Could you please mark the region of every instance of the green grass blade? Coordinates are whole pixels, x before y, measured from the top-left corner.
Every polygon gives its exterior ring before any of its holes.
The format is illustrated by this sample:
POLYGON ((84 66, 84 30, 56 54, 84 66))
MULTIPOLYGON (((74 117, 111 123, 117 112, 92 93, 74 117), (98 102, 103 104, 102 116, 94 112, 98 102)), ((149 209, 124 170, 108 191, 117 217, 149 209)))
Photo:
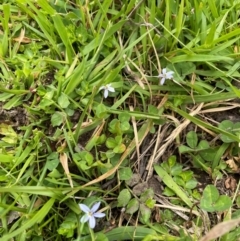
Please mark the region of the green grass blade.
POLYGON ((0 238, 0 241, 8 241, 12 239, 14 237, 18 235, 23 232, 24 232, 28 229, 34 226, 34 224, 39 223, 44 219, 44 217, 48 215, 48 213, 52 207, 56 199, 52 198, 48 200, 44 205, 33 217, 29 219, 24 223, 23 223, 21 227, 13 231, 13 232, 2 236, 2 238, 0 238))

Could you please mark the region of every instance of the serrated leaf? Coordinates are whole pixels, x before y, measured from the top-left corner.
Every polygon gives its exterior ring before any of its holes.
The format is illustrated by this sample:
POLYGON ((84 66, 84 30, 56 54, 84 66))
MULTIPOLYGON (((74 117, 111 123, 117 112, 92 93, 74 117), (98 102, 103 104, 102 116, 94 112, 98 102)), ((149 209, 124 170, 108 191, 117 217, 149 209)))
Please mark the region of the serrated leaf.
POLYGON ((131 194, 129 190, 127 189, 123 189, 120 193, 117 200, 118 200, 118 202, 117 206, 120 207, 125 207, 129 202, 131 198, 131 194))
POLYGON ((134 198, 130 200, 128 204, 126 209, 126 213, 127 213, 131 215, 137 211, 138 211, 139 207, 139 201, 136 199, 134 198))

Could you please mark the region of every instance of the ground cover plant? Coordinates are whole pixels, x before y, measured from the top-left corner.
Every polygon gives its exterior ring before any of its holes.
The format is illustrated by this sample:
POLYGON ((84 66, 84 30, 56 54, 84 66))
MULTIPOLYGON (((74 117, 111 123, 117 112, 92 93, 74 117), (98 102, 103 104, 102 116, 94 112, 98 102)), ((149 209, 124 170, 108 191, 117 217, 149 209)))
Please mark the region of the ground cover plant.
POLYGON ((206 241, 210 240, 233 241, 240 240, 239 183, 239 149, 240 137, 239 98, 240 34, 239 23, 240 1, 160 0, 122 0, 71 0, 1 0, 0 7, 0 164, 0 241, 19 240, 69 240, 73 241, 92 240, 133 240, 206 241))

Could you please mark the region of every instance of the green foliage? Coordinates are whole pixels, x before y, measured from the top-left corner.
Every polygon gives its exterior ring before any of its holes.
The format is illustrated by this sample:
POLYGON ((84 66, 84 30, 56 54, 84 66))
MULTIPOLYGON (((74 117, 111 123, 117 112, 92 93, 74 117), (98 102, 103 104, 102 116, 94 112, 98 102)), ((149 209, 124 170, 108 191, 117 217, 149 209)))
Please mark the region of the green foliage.
MULTIPOLYGON (((192 189, 196 188, 197 184, 197 182, 194 177, 194 173, 193 172, 189 170, 185 171, 181 170, 183 169, 183 166, 181 164, 177 163, 176 156, 173 156, 169 157, 168 161, 162 163, 161 166, 163 169, 164 170, 162 174, 159 175, 164 175, 165 170, 172 178, 173 179, 169 179, 169 182, 163 193, 167 196, 173 196, 176 194, 178 194, 170 187, 172 181, 176 183, 178 185, 184 188, 184 190, 191 192, 192 189)), ((176 190, 179 190, 176 192, 179 192, 181 190, 177 188, 176 190)), ((159 167, 155 167, 157 168, 158 171, 159 169, 159 167)))
MULTIPOLYGON (((233 123, 233 122, 229 120, 225 120, 221 122, 218 127, 223 130, 224 130, 229 133, 236 134, 234 135, 240 136, 240 122, 233 123)), ((221 140, 225 143, 230 143, 235 141, 233 140, 227 136, 223 134, 221 136, 221 140)))
MULTIPOLYGON (((0 4, 0 114, 0 157, 1 161, 0 180, 1 240, 73 240, 122 240, 200 240, 201 230, 196 230, 197 235, 187 235, 187 230, 177 229, 169 222, 175 218, 171 210, 162 211, 164 223, 158 226, 155 216, 156 202, 153 191, 148 189, 137 196, 123 186, 125 181, 129 181, 135 172, 141 172, 141 178, 146 179, 146 171, 141 169, 147 167, 147 180, 152 170, 151 164, 168 159, 153 168, 164 184, 163 196, 175 198, 174 204, 180 206, 185 205, 198 214, 198 207, 194 207, 194 199, 199 200, 200 196, 195 177, 201 169, 214 180, 221 179, 224 173, 236 172, 238 163, 234 169, 226 164, 227 159, 235 160, 238 155, 240 138, 239 121, 230 120, 227 114, 221 122, 207 113, 224 113, 238 107, 236 99, 240 97, 239 85, 239 13, 240 7, 238 1, 198 1, 194 0, 144 1, 105 1, 2 0, 0 4), (90 231, 81 225, 79 219, 80 211, 77 203, 85 201, 89 206, 100 198, 106 201, 105 214, 118 212, 123 206, 126 212, 134 217, 139 215, 137 225, 115 228, 107 233, 90 231), (163 68, 174 71, 174 79, 167 79, 164 85, 159 85, 159 75, 163 68), (115 90, 105 99, 101 87, 110 84, 115 90), (184 132, 189 121, 196 131, 184 132), (118 186, 102 189, 107 181, 112 182, 118 186), (151 228, 141 227, 141 223, 151 228), (117 205, 118 209, 109 211, 117 205), (116 205, 112 200, 117 197, 116 205), (173 237, 168 233, 177 233, 173 237), (11 215, 19 215, 14 219, 11 215)), ((213 213, 230 209, 233 204, 239 206, 238 196, 232 204, 227 196, 220 195, 214 187, 207 186, 201 199, 201 208, 213 213)), ((222 240, 237 240, 240 234, 237 227, 222 240)), ((105 229, 108 217, 102 223, 105 229)), ((194 228, 199 226, 194 222, 194 228)))
POLYGON ((222 156, 225 152, 229 146, 229 144, 225 143, 224 143, 220 146, 213 146, 211 147, 209 143, 205 140, 200 140, 200 142, 196 133, 192 131, 191 131, 187 133, 186 140, 188 146, 184 145, 179 146, 179 149, 180 153, 189 153, 192 157, 194 166, 198 168, 201 168, 208 173, 213 175, 213 177, 221 177, 221 170, 226 168, 226 164, 223 163, 221 159, 222 156))
POLYGON ((232 204, 231 198, 225 195, 219 195, 219 193, 216 187, 212 185, 209 185, 204 189, 203 194, 203 195, 200 201, 200 207, 204 210, 210 212, 220 211, 224 211, 230 208, 232 204))
POLYGON ((127 189, 123 189, 120 193, 118 197, 118 202, 117 206, 120 207, 124 207, 126 208, 125 212, 131 215, 138 211, 140 212, 140 221, 144 224, 148 224, 152 213, 152 209, 154 208, 155 201, 153 197, 154 197, 154 193, 152 189, 147 189, 141 194, 139 198, 134 197, 133 199, 132 196, 131 192, 127 189))

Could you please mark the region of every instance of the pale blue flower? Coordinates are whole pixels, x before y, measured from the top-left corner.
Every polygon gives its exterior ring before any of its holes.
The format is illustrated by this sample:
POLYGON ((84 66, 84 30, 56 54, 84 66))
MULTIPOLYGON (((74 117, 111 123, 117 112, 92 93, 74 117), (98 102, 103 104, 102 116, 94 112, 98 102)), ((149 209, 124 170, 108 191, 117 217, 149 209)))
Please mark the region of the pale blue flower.
POLYGON ((164 81, 168 79, 173 79, 173 76, 174 72, 172 71, 168 71, 166 70, 168 69, 164 68, 162 70, 162 74, 161 72, 158 76, 160 79, 160 85, 162 85, 166 82, 164 81))
POLYGON ((108 84, 105 86, 101 86, 99 90, 104 90, 104 97, 107 98, 108 97, 108 93, 111 92, 115 92, 115 89, 110 85, 112 84, 108 84))
POLYGON ((86 214, 80 219, 81 224, 82 223, 89 222, 89 225, 91 229, 95 229, 94 228, 96 224, 96 218, 101 218, 105 216, 105 214, 100 212, 95 212, 99 209, 100 205, 100 202, 98 202, 94 204, 91 209, 87 206, 84 204, 79 204, 80 209, 86 214))

